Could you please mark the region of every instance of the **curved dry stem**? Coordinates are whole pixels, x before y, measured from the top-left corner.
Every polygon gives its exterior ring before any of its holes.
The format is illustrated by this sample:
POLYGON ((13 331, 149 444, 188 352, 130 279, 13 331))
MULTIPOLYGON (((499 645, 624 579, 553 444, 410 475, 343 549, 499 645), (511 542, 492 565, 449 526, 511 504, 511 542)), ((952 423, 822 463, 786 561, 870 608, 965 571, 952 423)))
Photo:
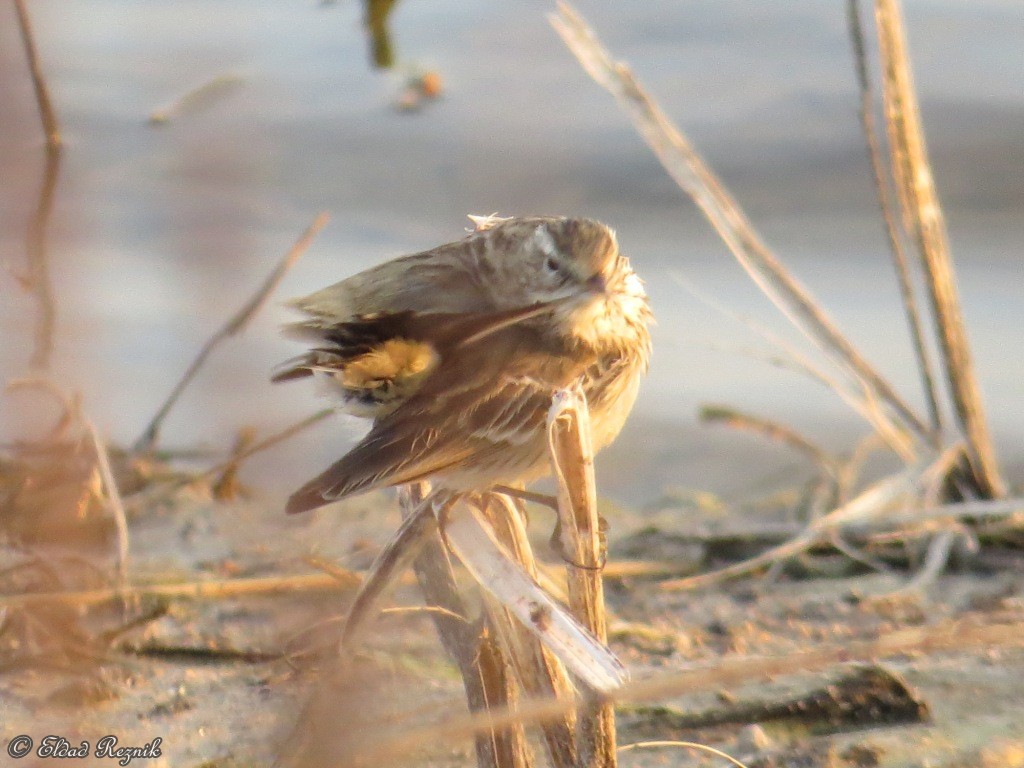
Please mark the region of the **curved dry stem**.
POLYGON ((664 748, 673 747, 698 751, 722 758, 738 768, 748 768, 745 764, 726 753, 709 746, 695 742, 671 740, 657 740, 651 741, 637 742, 619 747, 617 751, 621 753, 635 749, 664 748))
POLYGON ((739 206, 679 129, 643 89, 625 65, 614 61, 579 14, 566 2, 558 2, 559 13, 549 17, 553 26, 588 74, 615 97, 671 177, 693 199, 750 277, 791 323, 837 364, 859 380, 917 437, 930 439, 930 430, 898 394, 840 331, 803 285, 794 278, 763 242, 739 206))

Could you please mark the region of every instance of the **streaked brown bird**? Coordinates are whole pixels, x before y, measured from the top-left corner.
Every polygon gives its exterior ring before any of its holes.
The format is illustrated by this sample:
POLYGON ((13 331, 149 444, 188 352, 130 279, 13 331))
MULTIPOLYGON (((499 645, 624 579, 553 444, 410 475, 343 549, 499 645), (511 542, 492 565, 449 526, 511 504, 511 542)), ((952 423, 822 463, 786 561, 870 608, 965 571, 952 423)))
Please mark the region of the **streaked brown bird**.
POLYGON ((619 250, 613 230, 591 219, 537 217, 502 219, 473 217, 478 228, 462 240, 384 263, 290 304, 307 316, 285 330, 317 345, 309 353, 285 363, 273 379, 279 381, 314 375, 324 378, 339 395, 347 412, 374 419, 370 432, 346 455, 290 496, 287 512, 302 512, 366 490, 427 480, 454 491, 487 490, 493 486, 528 482, 550 472, 546 420, 554 391, 580 382, 587 399, 595 450, 604 447, 618 435, 632 407, 649 360, 651 312, 641 282, 619 250))

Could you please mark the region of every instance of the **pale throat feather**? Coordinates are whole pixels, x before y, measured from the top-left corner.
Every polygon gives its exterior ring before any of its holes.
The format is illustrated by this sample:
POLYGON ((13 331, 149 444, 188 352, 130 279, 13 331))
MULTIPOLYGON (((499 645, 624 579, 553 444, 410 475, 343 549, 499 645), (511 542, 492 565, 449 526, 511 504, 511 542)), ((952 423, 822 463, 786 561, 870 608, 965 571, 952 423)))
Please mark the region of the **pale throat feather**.
POLYGON ((564 327, 573 338, 583 345, 598 352, 635 350, 643 353, 645 366, 650 342, 648 326, 651 316, 649 305, 640 280, 630 269, 626 275, 615 278, 621 286, 609 294, 595 296, 589 301, 572 309, 564 320, 564 327))

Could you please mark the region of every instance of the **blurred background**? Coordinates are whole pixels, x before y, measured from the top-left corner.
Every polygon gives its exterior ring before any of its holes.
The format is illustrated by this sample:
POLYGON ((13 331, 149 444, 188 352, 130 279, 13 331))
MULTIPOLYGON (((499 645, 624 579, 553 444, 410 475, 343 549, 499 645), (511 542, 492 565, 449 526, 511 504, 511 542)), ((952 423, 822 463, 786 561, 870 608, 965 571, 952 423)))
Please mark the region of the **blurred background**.
MULTIPOLYGON (((460 238, 470 213, 587 215, 610 223, 648 288, 658 321, 653 365, 627 432, 599 461, 599 487, 615 500, 642 504, 671 487, 741 489, 788 470, 788 464, 750 466, 757 439, 696 425, 700 403, 724 403, 789 423, 830 447, 846 447, 867 428, 821 385, 768 364, 763 346, 743 326, 695 301, 680 280, 787 335, 784 323, 751 284, 710 228, 657 163, 610 98, 585 76, 545 20, 550 3, 415 0, 387 3, 238 0, 131 3, 114 0, 33 0, 30 4, 39 53, 66 141, 49 232, 49 276, 56 307, 54 371, 67 388, 78 391, 101 432, 122 445, 133 443, 203 342, 244 302, 320 209, 333 218, 246 333, 220 347, 163 426, 162 446, 228 448, 243 424, 267 434, 323 406, 309 385, 270 386, 269 371, 300 348, 280 338, 276 327, 288 318, 279 300, 325 286, 380 261, 460 238)), ((768 241, 872 360, 915 405, 923 403, 865 153, 843 3, 706 1, 630 3, 588 0, 579 9, 706 155, 768 241)), ((1024 97, 1020 51, 1024 22, 1018 0, 906 0, 906 22, 931 155, 948 222, 966 321, 1000 458, 1012 480, 1024 475, 1024 358, 1020 355, 1024 281, 1024 97)), ((0 377, 23 374, 32 355, 36 303, 17 281, 26 270, 26 229, 36 206, 44 168, 43 138, 11 3, 0 7, 0 377)), ((242 479, 277 499, 340 455, 365 427, 339 416, 247 464, 242 479)), ((0 407, 0 441, 33 431, 26 396, 9 395, 0 407)))

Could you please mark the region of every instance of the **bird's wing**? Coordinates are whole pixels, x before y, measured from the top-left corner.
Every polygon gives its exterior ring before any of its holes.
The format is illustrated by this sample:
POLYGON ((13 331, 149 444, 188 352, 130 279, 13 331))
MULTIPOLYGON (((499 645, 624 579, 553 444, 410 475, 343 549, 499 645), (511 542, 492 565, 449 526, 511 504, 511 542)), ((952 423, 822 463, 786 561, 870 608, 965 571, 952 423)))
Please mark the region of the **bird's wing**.
POLYGON ((432 313, 485 312, 497 309, 490 295, 482 285, 477 241, 471 237, 424 252, 399 258, 373 267, 310 295, 289 301, 289 305, 307 315, 309 319, 285 328, 293 334, 306 335, 304 331, 318 329, 359 316, 410 311, 432 313))
POLYGON ((543 350, 529 329, 511 327, 494 334, 484 342, 470 344, 445 357, 413 397, 376 423, 371 432, 344 457, 296 492, 286 506, 289 513, 301 512, 366 490, 418 481, 457 468, 502 461, 503 452, 525 451, 530 456, 543 449, 545 422, 553 391, 572 382, 586 366, 564 355, 543 350))
MULTIPOLYGON (((520 285, 524 269, 541 262, 548 249, 564 236, 560 230, 539 241, 536 237, 540 225, 564 224, 564 220, 545 217, 497 219, 482 226, 463 239, 419 253, 401 257, 373 267, 317 292, 291 301, 289 305, 307 315, 307 320, 286 327, 287 332, 303 336, 334 323, 343 322, 362 315, 411 311, 421 313, 465 313, 490 312, 529 302, 520 285)), ((578 237, 578 227, 573 227, 569 236, 578 237)), ((570 245, 559 245, 568 250, 570 245)))

